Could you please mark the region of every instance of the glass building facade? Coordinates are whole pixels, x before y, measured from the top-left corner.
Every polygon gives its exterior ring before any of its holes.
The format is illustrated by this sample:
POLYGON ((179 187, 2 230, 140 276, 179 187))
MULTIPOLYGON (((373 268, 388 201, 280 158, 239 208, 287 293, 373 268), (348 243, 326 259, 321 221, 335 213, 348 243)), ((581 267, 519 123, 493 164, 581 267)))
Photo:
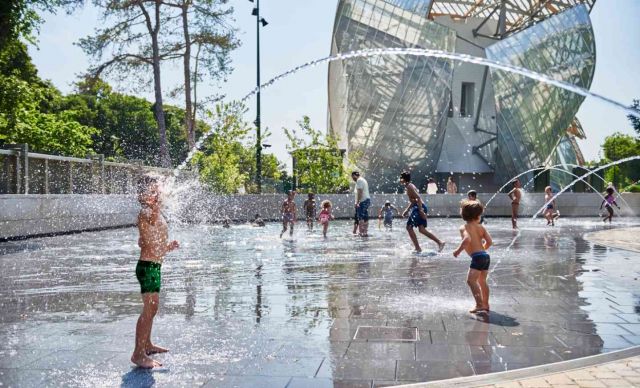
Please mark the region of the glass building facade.
MULTIPOLYGON (((361 58, 332 62, 329 67, 329 130, 341 139, 341 144, 364 172, 374 191, 396 191, 398 171, 409 168, 417 177, 431 176, 444 166, 453 166, 451 173, 490 172, 496 185, 525 170, 561 160, 568 164, 579 162, 574 119, 583 97, 521 76, 502 71, 486 70, 482 67, 472 70, 446 59, 398 55, 361 58), (448 162, 439 164, 441 156, 448 162)), ((462 3, 443 0, 339 0, 331 48, 333 54, 365 49, 411 47, 467 53, 526 68, 586 88, 590 87, 595 65, 595 45, 588 12, 594 1, 558 0, 553 8, 546 7, 524 24, 522 10, 512 8, 521 3, 515 0, 510 8, 500 8, 504 2, 487 0, 482 7, 463 7, 462 3)))
MULTIPOLYGON (((397 183, 397 170, 409 166, 413 169, 426 172, 435 167, 438 151, 443 141, 444 125, 453 68, 451 61, 444 59, 404 56, 379 56, 332 63, 329 70, 329 107, 331 128, 339 138, 347 141, 346 147, 351 155, 357 158, 366 171, 374 190, 383 191, 397 183)), ((417 6, 417 1, 348 0, 340 2, 334 33, 332 53, 388 47, 417 47, 450 51, 454 49, 455 35, 451 30, 430 21, 425 17, 425 9, 417 6)))
MULTIPOLYGON (((564 137, 585 97, 512 73, 491 69, 497 110, 497 126, 496 175, 500 181, 531 168, 547 164, 564 137)), ((595 68, 595 45, 587 8, 579 5, 492 45, 486 49, 487 57, 493 60, 525 68, 585 88, 590 86, 595 68)), ((577 158, 571 157, 571 163, 575 163, 577 158)))

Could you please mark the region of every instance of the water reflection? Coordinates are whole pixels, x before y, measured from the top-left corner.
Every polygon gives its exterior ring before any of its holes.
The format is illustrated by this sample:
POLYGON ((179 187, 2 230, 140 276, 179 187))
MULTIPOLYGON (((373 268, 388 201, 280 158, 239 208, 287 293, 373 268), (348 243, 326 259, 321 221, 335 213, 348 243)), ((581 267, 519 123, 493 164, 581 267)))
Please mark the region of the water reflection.
MULTIPOLYGON (((165 261, 160 317, 154 333, 172 346, 172 364, 225 365, 224 372, 239 378, 255 371, 262 373, 317 373, 316 377, 353 380, 396 379, 396 368, 406 379, 433 378, 424 360, 436 354, 443 365, 439 378, 517 368, 593 354, 630 345, 632 324, 640 322, 640 295, 629 269, 637 255, 591 244, 582 237, 585 232, 600 229, 603 225, 565 218, 552 230, 526 224, 514 236, 508 219, 493 219, 490 229, 496 245, 490 249, 494 269, 489 278, 492 294, 492 312, 486 317, 467 314, 473 300, 464 281, 469 264, 468 258, 453 258, 450 253, 413 256, 405 230, 378 233, 368 240, 350 237, 351 222, 334 222, 330 238, 324 241, 318 233, 297 232, 293 240, 278 240, 279 225, 259 229, 195 227, 173 231, 184 247, 165 261), (392 330, 383 338, 365 340, 354 337, 360 327, 416 328, 417 340, 394 339, 392 330), (297 366, 288 365, 293 359, 306 360, 297 366)), ((16 348, 36 343, 52 347, 65 340, 78 349, 97 338, 106 343, 121 343, 122 333, 131 333, 141 305, 133 270, 137 258, 136 231, 130 229, 33 240, 27 244, 47 244, 48 250, 5 250, 0 259, 0 340, 16 348)), ((431 227, 452 245, 459 239, 458 220, 434 219, 431 227)), ((108 385, 121 383, 107 379, 108 385)))

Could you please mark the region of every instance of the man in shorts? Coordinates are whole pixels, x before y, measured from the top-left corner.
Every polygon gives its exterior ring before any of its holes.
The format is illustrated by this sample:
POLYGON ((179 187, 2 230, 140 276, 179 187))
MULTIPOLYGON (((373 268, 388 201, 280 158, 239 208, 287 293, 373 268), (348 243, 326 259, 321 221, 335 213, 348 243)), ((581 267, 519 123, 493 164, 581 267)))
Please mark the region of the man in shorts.
POLYGON ((358 171, 353 171, 351 175, 352 179, 356 183, 354 192, 355 196, 355 207, 358 220, 358 224, 359 236, 364 237, 368 237, 368 226, 369 216, 368 211, 371 203, 368 186, 368 182, 362 177, 358 171))

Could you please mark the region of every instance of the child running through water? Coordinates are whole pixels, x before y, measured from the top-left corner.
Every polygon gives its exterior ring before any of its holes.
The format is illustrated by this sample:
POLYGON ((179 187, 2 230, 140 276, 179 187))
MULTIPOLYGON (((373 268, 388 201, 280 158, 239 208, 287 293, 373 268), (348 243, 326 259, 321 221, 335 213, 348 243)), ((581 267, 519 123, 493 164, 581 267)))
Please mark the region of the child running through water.
POLYGON ((427 213, 428 209, 422 200, 415 185, 411 181, 411 177, 410 173, 405 171, 400 174, 400 183, 406 187, 406 193, 409 199, 409 204, 401 216, 405 217, 408 216, 408 219, 406 228, 411 240, 414 245, 416 253, 420 253, 421 249, 415 232, 413 229, 417 227, 420 233, 426 236, 435 242, 438 246, 438 252, 442 251, 445 245, 446 244, 426 229, 427 223, 427 213))
POLYGON ((139 260, 136 267, 136 276, 141 288, 143 304, 143 309, 136 326, 135 348, 131 357, 131 361, 138 366, 144 368, 151 368, 163 365, 149 357, 150 354, 167 352, 169 350, 155 345, 151 341, 151 335, 153 320, 158 310, 159 298, 161 283, 161 268, 164 256, 179 247, 179 243, 175 240, 170 242, 168 236, 168 225, 160 210, 160 185, 157 178, 146 175, 138 181, 138 199, 142 207, 138 217, 139 238, 138 243, 141 249, 139 260))
POLYGON ((303 206, 305 211, 306 216, 306 220, 308 228, 311 232, 313 229, 313 223, 315 218, 316 212, 316 204, 315 199, 313 193, 308 193, 308 199, 305 201, 303 206))
POLYGON ((468 253, 471 258, 471 262, 467 277, 467 283, 475 300, 475 307, 468 312, 472 313, 486 314, 490 311, 489 298, 489 288, 487 284, 487 279, 490 262, 490 255, 486 252, 492 244, 492 240, 490 235, 486 229, 480 224, 480 218, 483 212, 483 206, 477 201, 466 200, 462 202, 460 214, 466 223, 459 228, 462 240, 459 246, 453 253, 454 257, 458 257, 460 253, 464 250, 468 253))
POLYGON ((326 239, 327 235, 327 232, 329 224, 329 221, 334 219, 334 216, 332 214, 332 203, 328 200, 324 200, 321 204, 321 212, 319 213, 318 220, 323 226, 323 235, 326 239))
POLYGON ((615 200, 613 187, 608 187, 606 190, 607 195, 605 197, 600 206, 600 210, 604 205, 609 215, 605 215, 603 219, 603 223, 609 220, 610 224, 614 215, 613 205, 615 205, 619 210, 620 208, 615 200))
MULTIPOLYGON (((468 200, 474 201, 478 201, 482 206, 484 212, 485 207, 483 203, 479 200, 477 198, 477 194, 476 190, 469 190, 467 194, 468 198, 468 200)), ((482 224, 486 224, 484 213, 481 215, 480 222, 482 224)))
POLYGON ((288 225, 290 228, 290 236, 293 236, 294 229, 294 225, 297 220, 296 211, 296 206, 294 200, 296 192, 291 189, 288 193, 287 199, 284 201, 281 207, 282 220, 283 224, 283 229, 279 237, 282 238, 283 234, 287 231, 288 225))
POLYGON ((379 211, 379 219, 383 221, 385 228, 390 230, 392 229, 394 212, 398 213, 397 209, 391 202, 387 200, 384 205, 379 211))
MULTIPOLYGON (((547 221, 547 225, 555 226, 554 222, 560 215, 556 208, 556 202, 554 199, 551 203, 547 204, 546 208, 544 212, 544 216, 547 221)), ((550 185, 545 188, 545 203, 549 202, 553 196, 552 189, 550 185)))

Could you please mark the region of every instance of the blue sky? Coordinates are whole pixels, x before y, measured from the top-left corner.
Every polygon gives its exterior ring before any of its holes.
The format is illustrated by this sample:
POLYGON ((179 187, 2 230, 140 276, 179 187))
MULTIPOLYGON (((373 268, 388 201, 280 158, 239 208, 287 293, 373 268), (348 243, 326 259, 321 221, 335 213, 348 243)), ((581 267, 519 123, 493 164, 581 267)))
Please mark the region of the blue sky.
MULTIPOLYGON (((329 53, 331 34, 337 0, 261 0, 261 13, 270 24, 261 30, 262 74, 263 81, 300 64, 325 56, 329 53)), ((591 14, 596 40, 597 57, 595 74, 591 90, 629 105, 633 98, 640 98, 640 78, 638 71, 640 60, 640 0, 597 0, 591 14)), ((283 80, 262 93, 262 123, 273 133, 268 142, 274 146, 268 152, 273 152, 283 161, 289 162, 282 127, 292 128, 303 115, 308 115, 316 128, 325 130, 327 123, 327 65, 319 65, 283 80)), ((41 30, 39 47, 30 50, 42 77, 49 79, 64 92, 69 92, 78 75, 86 70, 89 65, 88 59, 74 43, 82 37, 92 33, 94 26, 99 25, 99 13, 90 5, 72 15, 45 15, 46 22, 41 30)), ((232 54, 234 71, 225 84, 203 89, 204 93, 224 93, 230 98, 239 98, 255 87, 255 18, 251 16, 252 3, 247 0, 229 0, 235 10, 235 23, 242 46, 232 54)), ((589 139, 579 142, 587 160, 597 158, 604 137, 616 131, 630 134, 634 133, 624 114, 609 106, 588 98, 582 106, 578 114, 589 139)), ((176 65, 163 67, 163 86, 167 89, 181 82, 181 69, 176 65)), ((127 90, 126 85, 119 85, 119 90, 151 98, 152 92, 127 90)), ((255 117, 252 101, 246 118, 250 123, 255 117)), ((180 105, 180 100, 170 102, 180 105)))

